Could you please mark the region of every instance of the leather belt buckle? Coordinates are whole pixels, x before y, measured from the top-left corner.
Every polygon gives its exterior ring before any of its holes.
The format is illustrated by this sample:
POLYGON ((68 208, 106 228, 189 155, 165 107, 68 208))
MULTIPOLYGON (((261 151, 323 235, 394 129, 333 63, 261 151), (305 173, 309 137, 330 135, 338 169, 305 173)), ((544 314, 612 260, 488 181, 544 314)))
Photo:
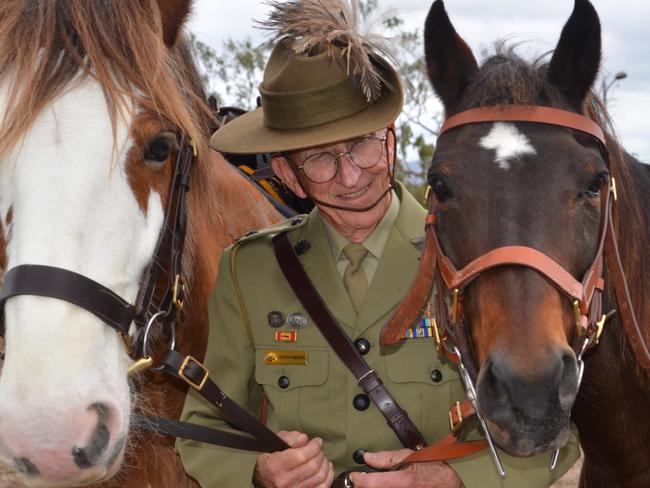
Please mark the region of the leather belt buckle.
POLYGON ((179 377, 185 381, 188 385, 199 391, 202 390, 209 376, 209 372, 207 368, 200 362, 193 357, 188 355, 185 358, 178 371, 179 377), (191 379, 187 373, 186 375, 186 369, 190 366, 195 366, 203 371, 201 379, 197 382, 191 379))
POLYGON ((462 423, 464 419, 463 418, 463 413, 461 404, 458 400, 450 409, 449 414, 450 427, 452 432, 455 432, 462 423))

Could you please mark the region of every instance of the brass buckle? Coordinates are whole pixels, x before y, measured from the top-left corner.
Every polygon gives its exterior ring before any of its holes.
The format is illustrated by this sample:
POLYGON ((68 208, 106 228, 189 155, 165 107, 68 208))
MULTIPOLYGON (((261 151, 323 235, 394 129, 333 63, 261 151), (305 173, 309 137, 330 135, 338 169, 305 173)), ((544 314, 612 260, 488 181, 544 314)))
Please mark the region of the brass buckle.
POLYGON ((611 179, 611 190, 614 198, 614 202, 618 200, 618 195, 616 183, 616 180, 613 176, 611 179))
POLYGON ((599 344, 600 339, 604 328, 605 323, 607 319, 607 315, 603 314, 601 318, 596 324, 597 327, 595 337, 595 345, 599 344))
POLYGON ((209 376, 209 372, 207 368, 200 362, 191 356, 187 355, 184 360, 178 371, 179 377, 183 379, 188 385, 199 391, 201 391, 207 381, 209 376), (198 366, 204 373, 202 378, 200 382, 196 383, 189 378, 185 374, 185 370, 190 363, 191 362, 198 366))
POLYGON ((180 281, 180 274, 176 274, 174 284, 172 290, 172 302, 173 304, 179 312, 183 309, 184 305, 184 301, 179 299, 179 284, 180 288, 184 290, 184 285, 180 281))
POLYGON ((456 401, 454 405, 450 409, 448 413, 449 415, 450 427, 452 431, 455 431, 458 426, 463 422, 463 418, 461 404, 459 401, 456 401), (454 421, 453 410, 455 408, 458 421, 454 421))
POLYGON ((580 303, 578 300, 574 300, 573 303, 574 316, 576 327, 576 332, 578 337, 582 337, 585 331, 583 329, 582 325, 580 307, 580 303))

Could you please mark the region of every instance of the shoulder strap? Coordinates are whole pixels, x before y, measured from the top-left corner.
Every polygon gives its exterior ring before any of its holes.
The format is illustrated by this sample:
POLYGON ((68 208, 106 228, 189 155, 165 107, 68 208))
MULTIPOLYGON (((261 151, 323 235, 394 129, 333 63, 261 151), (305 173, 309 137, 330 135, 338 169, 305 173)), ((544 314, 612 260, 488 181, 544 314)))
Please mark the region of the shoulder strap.
POLYGON ((360 355, 347 335, 341 328, 316 290, 297 257, 286 231, 276 235, 272 240, 276 257, 285 277, 299 300, 313 319, 324 337, 343 363, 352 373, 364 391, 379 409, 389 425, 403 445, 411 449, 418 450, 427 445, 423 436, 409 418, 407 412, 402 409, 383 384, 381 380, 360 355))

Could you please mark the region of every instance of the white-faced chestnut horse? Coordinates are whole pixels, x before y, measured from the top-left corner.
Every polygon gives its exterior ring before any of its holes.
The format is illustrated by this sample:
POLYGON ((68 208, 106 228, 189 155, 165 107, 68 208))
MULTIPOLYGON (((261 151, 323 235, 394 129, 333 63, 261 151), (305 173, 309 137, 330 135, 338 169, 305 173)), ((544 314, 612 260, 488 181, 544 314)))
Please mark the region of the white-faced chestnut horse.
MULTIPOLYGON (((446 119, 428 175, 431 197, 425 253, 431 248, 431 268, 422 272, 420 283, 437 284, 437 320, 463 356, 476 384, 477 404, 495 443, 510 454, 524 456, 560 448, 568 438, 571 420, 577 425, 585 456, 581 487, 650 487, 650 394, 648 340, 650 308, 647 292, 650 269, 650 169, 618 147, 604 109, 592 92, 601 60, 601 29, 596 11, 587 0, 578 0, 549 62, 528 63, 503 46, 479 67, 470 48, 455 31, 441 1, 434 2, 425 24, 425 52, 429 77, 445 108, 446 119), (616 308, 605 323, 602 316, 616 308), (604 322, 600 344, 595 343, 604 322)), ((384 344, 399 338, 399 323, 385 330, 384 344)))
MULTIPOLYGON (((62 299, 36 295, 55 286, 79 286, 59 292, 94 303, 106 296, 130 310, 136 299, 150 307, 139 311, 140 319, 153 316, 160 289, 149 287, 153 300, 143 300, 138 292, 145 272, 154 269, 157 282, 168 283, 167 266, 173 261, 184 287, 184 308, 177 318, 176 347, 184 353, 202 358, 207 334, 207 297, 215 281, 220 250, 247 231, 280 219, 269 203, 207 144, 213 115, 206 103, 197 72, 180 31, 191 7, 189 0, 69 0, 43 1, 6 0, 0 3, 0 268, 16 295, 8 298, 4 307, 5 358, 0 385, 0 460, 22 473, 29 484, 41 486, 69 486, 104 482, 101 486, 138 487, 192 487, 174 453, 173 440, 144 432, 131 436, 133 407, 164 416, 179 417, 186 388, 149 371, 130 384, 126 375, 132 361, 119 334, 109 327, 112 311, 105 317, 62 299), (152 256, 159 240, 174 242, 183 231, 180 227, 164 232, 175 220, 165 220, 171 194, 186 194, 187 237, 182 259, 173 244, 168 245, 177 254, 152 256), (187 173, 174 176, 179 159, 191 164, 187 173), (84 278, 100 284, 99 291, 89 289, 84 278)), ((136 327, 128 321, 125 333, 135 335, 136 327)), ((167 345, 166 334, 160 334, 159 348, 167 345)))

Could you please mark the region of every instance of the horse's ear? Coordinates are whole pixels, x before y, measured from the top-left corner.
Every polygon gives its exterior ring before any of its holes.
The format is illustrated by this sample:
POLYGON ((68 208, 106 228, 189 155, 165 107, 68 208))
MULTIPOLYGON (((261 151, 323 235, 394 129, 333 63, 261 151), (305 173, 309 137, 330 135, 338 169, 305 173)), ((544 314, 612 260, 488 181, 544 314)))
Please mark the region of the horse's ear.
POLYGON ((565 93, 576 108, 580 108, 584 100, 596 79, 600 65, 601 57, 601 25, 596 11, 588 0, 576 0, 573 12, 563 29, 561 36, 550 63, 548 73, 548 79, 565 93))
POLYGON ((426 19, 424 33, 425 43, 424 48, 428 74, 434 89, 444 104, 448 114, 452 111, 462 96, 472 76, 479 69, 476 60, 471 50, 464 40, 457 34, 445 10, 443 0, 435 0, 426 19))
POLYGON ((168 47, 172 47, 175 43, 181 28, 191 11, 192 4, 192 0, 157 0, 161 16, 163 31, 163 38, 165 43, 168 47))

